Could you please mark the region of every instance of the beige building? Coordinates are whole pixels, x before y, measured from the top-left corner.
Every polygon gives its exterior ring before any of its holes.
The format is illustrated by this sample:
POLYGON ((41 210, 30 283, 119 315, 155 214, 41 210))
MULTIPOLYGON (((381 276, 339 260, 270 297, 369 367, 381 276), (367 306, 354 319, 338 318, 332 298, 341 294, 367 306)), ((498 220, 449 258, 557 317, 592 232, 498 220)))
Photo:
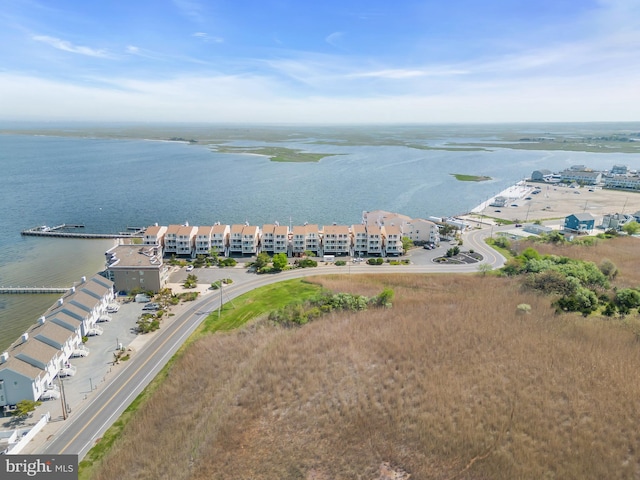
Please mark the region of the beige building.
POLYGON ((352 236, 349 230, 349 227, 345 225, 332 225, 330 226, 325 226, 323 230, 322 241, 322 250, 323 254, 348 255, 351 253, 352 241, 352 236))
POLYGON ((177 254, 177 249, 178 233, 182 225, 169 225, 165 233, 164 238, 164 253, 169 254, 177 254))
POLYGON ((155 292, 159 291, 168 283, 169 270, 168 266, 164 264, 161 247, 156 245, 118 245, 107 251, 107 273, 109 278, 115 285, 117 291, 130 291, 138 289, 155 292))
POLYGON ((242 255, 256 255, 258 251, 259 242, 260 238, 260 230, 258 226, 245 225, 242 230, 242 255))
POLYGON ((375 224, 373 225, 367 225, 367 254, 374 255, 381 255, 383 252, 383 241, 382 228, 375 224))
POLYGON ((292 253, 297 256, 301 255, 308 251, 312 252, 316 255, 320 255, 321 243, 321 232, 317 224, 310 225, 309 224, 301 226, 294 226, 292 234, 292 253))
POLYGON ((167 226, 161 226, 155 225, 147 228, 145 231, 143 238, 143 243, 146 245, 159 245, 164 248, 164 237, 167 230, 167 226))

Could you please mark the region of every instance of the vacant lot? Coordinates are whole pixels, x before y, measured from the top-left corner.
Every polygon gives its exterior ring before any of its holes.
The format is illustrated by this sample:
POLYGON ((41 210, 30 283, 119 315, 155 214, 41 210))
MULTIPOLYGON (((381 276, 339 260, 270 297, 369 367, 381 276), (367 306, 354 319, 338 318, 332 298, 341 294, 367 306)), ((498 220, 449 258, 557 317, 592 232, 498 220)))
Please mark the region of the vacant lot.
MULTIPOLYGON (((101 479, 337 479, 378 479, 380 463, 387 462, 412 474, 412 479, 556 478, 561 479, 639 478, 640 474, 640 381, 640 344, 633 330, 639 315, 622 321, 553 314, 549 298, 521 290, 517 280, 476 276, 348 276, 316 279, 332 290, 374 295, 387 285, 396 292, 393 309, 327 316, 301 328, 281 329, 259 321, 239 332, 209 335, 195 342, 173 367, 163 385, 129 425, 94 477, 101 479), (532 305, 529 315, 516 314, 518 303, 532 305)), ((638 284, 638 259, 638 243, 629 240, 562 252, 611 259, 621 269, 620 282, 638 284)))

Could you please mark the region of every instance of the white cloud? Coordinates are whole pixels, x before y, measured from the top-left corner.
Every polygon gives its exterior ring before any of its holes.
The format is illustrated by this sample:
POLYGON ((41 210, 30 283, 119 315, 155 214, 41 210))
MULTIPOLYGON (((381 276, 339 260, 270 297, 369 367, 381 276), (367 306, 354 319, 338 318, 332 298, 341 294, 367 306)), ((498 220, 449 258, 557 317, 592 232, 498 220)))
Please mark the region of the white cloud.
POLYGON ((355 73, 347 75, 348 77, 355 78, 373 78, 396 79, 406 79, 418 77, 448 76, 453 75, 463 75, 469 72, 465 71, 467 70, 443 68, 436 68, 432 69, 390 69, 355 73))
POLYGON ((415 94, 344 96, 317 95, 291 96, 274 80, 256 76, 185 76, 167 80, 143 81, 120 78, 103 79, 102 86, 73 85, 44 79, 0 73, 0 92, 12 92, 3 99, 3 115, 6 119, 31 120, 163 121, 301 123, 499 122, 528 121, 636 121, 640 116, 640 105, 629 98, 637 98, 635 80, 619 78, 608 90, 600 88, 609 78, 587 79, 583 82, 531 82, 513 81, 466 83, 460 88, 435 95, 415 94))
POLYGON ((31 38, 36 41, 44 43, 54 48, 64 51, 87 56, 105 58, 109 57, 108 51, 96 49, 90 47, 74 45, 70 42, 53 37, 42 35, 35 35, 31 38))
POLYGON ((325 41, 329 44, 335 47, 339 47, 340 45, 339 46, 340 41, 344 35, 343 32, 333 32, 325 38, 325 41))
POLYGON ((223 43, 224 41, 223 37, 211 36, 204 32, 197 32, 192 34, 192 36, 200 39, 205 42, 210 43, 223 43))

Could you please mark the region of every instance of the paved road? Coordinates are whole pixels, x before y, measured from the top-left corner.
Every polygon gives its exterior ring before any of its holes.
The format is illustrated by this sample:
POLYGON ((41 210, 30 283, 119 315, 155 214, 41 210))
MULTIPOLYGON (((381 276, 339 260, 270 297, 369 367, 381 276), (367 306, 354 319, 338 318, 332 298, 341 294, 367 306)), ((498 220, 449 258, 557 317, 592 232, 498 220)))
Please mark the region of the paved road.
MULTIPOLYGON (((68 418, 61 427, 43 446, 38 453, 55 454, 78 454, 81 459, 156 375, 207 315, 219 307, 220 295, 208 295, 192 305, 159 331, 153 339, 144 345, 141 349, 90 401, 68 418)), ((286 271, 279 274, 258 276, 246 274, 241 281, 224 288, 224 302, 261 286, 289 279, 313 275, 344 273, 354 274, 365 273, 417 273, 478 272, 478 264, 462 265, 447 265, 431 263, 431 258, 435 255, 434 251, 417 250, 412 253, 412 265, 393 266, 386 264, 379 266, 352 264, 342 267, 332 266, 286 271)), ((484 238, 501 229, 486 227, 464 234, 464 249, 473 249, 484 256, 483 262, 497 268, 503 265, 504 259, 484 243, 484 238)))

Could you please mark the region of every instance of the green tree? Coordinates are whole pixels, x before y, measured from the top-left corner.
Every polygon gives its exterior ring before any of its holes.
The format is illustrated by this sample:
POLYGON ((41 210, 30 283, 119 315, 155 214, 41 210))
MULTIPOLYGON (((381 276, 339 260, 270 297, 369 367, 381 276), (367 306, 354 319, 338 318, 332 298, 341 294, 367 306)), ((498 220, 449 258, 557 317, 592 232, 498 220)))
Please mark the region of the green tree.
POLYGON ((613 279, 617 276, 618 270, 616 266, 613 262, 608 259, 603 259, 599 266, 600 271, 609 279, 613 279))
POLYGON ((213 265, 218 263, 219 253, 218 248, 214 246, 209 251, 209 256, 212 260, 213 265))
POLYGON ((634 235, 640 232, 640 225, 637 221, 633 221, 626 224, 622 227, 623 231, 629 235, 634 235))
POLYGON ((197 286, 198 280, 197 276, 194 274, 188 274, 186 279, 184 283, 184 287, 187 288, 194 288, 197 286))
POLYGON ((25 399, 20 401, 16 404, 16 409, 13 413, 14 416, 23 419, 27 418, 41 403, 40 401, 34 401, 25 399))
POLYGON ((401 238, 402 243, 403 251, 406 252, 412 248, 414 247, 414 243, 410 238, 405 236, 401 238))
POLYGON ((270 263, 271 259, 271 257, 266 252, 262 252, 257 255, 256 261, 253 264, 257 270, 259 270, 265 267, 270 263))
POLYGON ((288 263, 288 259, 286 254, 284 253, 279 253, 274 255, 273 260, 273 266, 275 270, 280 271, 286 269, 288 263))

